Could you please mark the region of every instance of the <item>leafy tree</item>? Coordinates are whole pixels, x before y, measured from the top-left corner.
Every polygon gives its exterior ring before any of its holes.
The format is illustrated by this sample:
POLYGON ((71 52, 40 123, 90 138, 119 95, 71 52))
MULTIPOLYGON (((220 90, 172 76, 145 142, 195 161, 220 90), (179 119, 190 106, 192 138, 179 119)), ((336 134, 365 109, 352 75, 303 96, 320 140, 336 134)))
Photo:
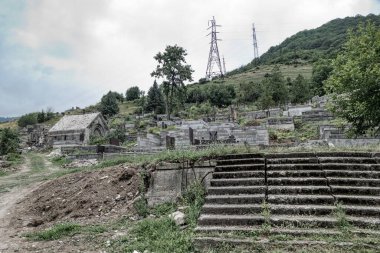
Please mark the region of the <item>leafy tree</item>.
POLYGON ((52 107, 47 107, 46 111, 45 120, 47 121, 53 118, 54 116, 54 112, 52 107))
POLYGON ((45 113, 43 109, 42 111, 37 114, 37 121, 38 123, 42 123, 46 121, 45 113))
POLYGON ((258 100, 258 105, 260 109, 265 110, 269 110, 269 108, 273 106, 275 103, 273 100, 273 93, 268 79, 264 79, 261 84, 261 94, 258 100))
POLYGON ((156 81, 154 81, 153 85, 149 90, 147 94, 146 110, 149 111, 153 111, 155 115, 156 114, 160 114, 164 112, 165 108, 164 99, 161 91, 156 81))
POLYGON ((322 59, 314 63, 312 73, 312 86, 313 94, 316 95, 321 96, 325 95, 325 92, 323 88, 323 82, 328 79, 329 76, 332 70, 331 61, 326 59, 322 59))
POLYGON ((188 88, 187 93, 186 103, 200 103, 204 102, 208 100, 206 89, 203 87, 196 86, 194 87, 188 88))
POLYGON ((228 106, 232 104, 233 99, 235 99, 236 95, 234 88, 232 85, 227 85, 213 84, 208 87, 208 97, 211 104, 211 105, 215 106, 222 107, 228 106))
POLYGON ((308 101, 311 97, 310 87, 308 82, 307 81, 303 76, 299 74, 296 78, 292 84, 290 92, 291 103, 295 104, 300 103, 304 103, 308 101))
POLYGON ((372 23, 361 24, 356 32, 351 30, 349 33, 349 38, 343 50, 332 63, 333 70, 329 78, 325 83, 325 90, 330 93, 333 100, 331 108, 335 114, 351 123, 353 133, 358 134, 362 134, 369 130, 375 130, 379 133, 380 117, 380 43, 380 29, 372 23))
POLYGON ((19 147, 19 138, 18 133, 14 130, 9 129, 11 128, 5 128, 0 131, 0 155, 5 155, 11 153, 15 153, 19 147))
POLYGON ((135 86, 134 86, 127 89, 125 99, 126 97, 126 101, 132 101, 140 98, 141 91, 140 91, 139 87, 135 86))
POLYGON ((192 71, 191 66, 186 64, 185 56, 187 55, 186 50, 176 45, 174 46, 167 46, 163 53, 159 52, 154 58, 158 63, 157 67, 150 75, 157 78, 164 78, 163 87, 166 103, 166 112, 169 120, 171 112, 173 103, 173 97, 176 91, 180 91, 184 86, 184 81, 192 81, 192 71))
POLYGON ((257 100, 260 96, 260 84, 258 83, 250 82, 248 83, 241 83, 239 84, 239 88, 237 94, 237 99, 239 103, 248 103, 257 101, 257 100))
POLYGON ((268 78, 267 79, 269 83, 269 86, 272 92, 272 99, 277 106, 286 104, 288 100, 288 90, 287 88, 285 79, 282 74, 278 66, 275 66, 272 70, 268 78))
POLYGON ((110 117, 117 114, 119 111, 118 101, 114 93, 110 91, 105 95, 103 96, 100 103, 99 108, 102 114, 106 117, 110 117))
POLYGON ((22 116, 18 119, 18 126, 21 127, 26 127, 28 125, 32 125, 37 124, 37 113, 30 113, 22 116))

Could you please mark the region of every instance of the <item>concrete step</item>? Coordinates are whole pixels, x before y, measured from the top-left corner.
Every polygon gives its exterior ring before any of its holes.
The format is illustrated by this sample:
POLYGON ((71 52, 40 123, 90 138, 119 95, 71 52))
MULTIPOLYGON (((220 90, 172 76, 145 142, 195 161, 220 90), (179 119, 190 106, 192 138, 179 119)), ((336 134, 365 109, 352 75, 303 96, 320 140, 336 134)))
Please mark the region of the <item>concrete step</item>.
POLYGON ((312 240, 260 240, 256 241, 251 238, 236 238, 208 236, 203 236, 194 238, 194 247, 201 252, 212 252, 222 245, 225 247, 235 249, 233 252, 348 252, 347 249, 351 252, 380 252, 380 245, 371 243, 346 242, 342 241, 336 242, 321 241, 310 239, 312 240), (259 251, 256 249, 268 249, 270 250, 259 251), (270 249, 279 249, 282 251, 272 250, 270 249), (321 251, 321 249, 325 249, 328 251, 321 251))
POLYGON ((265 194, 252 194, 248 195, 210 195, 206 196, 205 201, 206 204, 261 204, 265 198, 265 194))
POLYGON ((314 177, 307 178, 309 177, 288 177, 272 178, 268 177, 267 180, 268 187, 270 185, 317 185, 327 185, 327 181, 326 178, 316 177, 312 178, 314 177))
POLYGON ((216 160, 216 162, 217 166, 222 165, 228 165, 245 164, 263 164, 265 163, 265 159, 263 158, 243 158, 241 159, 232 159, 220 160, 216 160))
POLYGON ((294 195, 278 194, 274 195, 268 195, 267 203, 272 204, 281 204, 302 205, 309 205, 307 204, 316 205, 333 205, 335 201, 333 196, 329 195, 294 195))
MULTIPOLYGON (((323 236, 335 236, 342 235, 341 231, 337 229, 329 229, 321 228, 313 229, 291 228, 280 228, 270 228, 268 232, 272 235, 278 235, 276 234, 295 236, 316 236, 314 235, 323 236)), ((198 233, 219 233, 242 232, 251 232, 260 234, 262 231, 262 226, 197 226, 194 230, 198 233)), ((380 236, 380 231, 373 230, 367 229, 354 228, 350 230, 350 233, 354 234, 358 236, 380 236)))
POLYGON ((317 164, 318 162, 318 158, 314 157, 300 157, 302 158, 297 157, 295 158, 273 158, 267 159, 267 164, 305 164, 312 163, 317 164))
POLYGON ((230 195, 249 194, 257 194, 261 193, 265 194, 266 188, 266 186, 220 186, 216 187, 209 187, 208 190, 208 194, 211 195, 230 195))
POLYGON ((346 216, 346 218, 348 222, 356 227, 363 228, 379 229, 380 227, 380 221, 379 217, 362 217, 350 216, 346 216))
POLYGON ((331 190, 332 194, 336 194, 345 195, 343 194, 350 195, 365 195, 376 196, 380 196, 380 187, 357 186, 341 186, 331 185, 331 190))
POLYGON ((380 179, 356 178, 348 178, 328 177, 327 179, 330 185, 336 185, 355 186, 365 186, 380 187, 380 179))
POLYGON ((213 173, 213 178, 216 179, 239 178, 250 178, 252 177, 261 178, 265 177, 265 171, 263 170, 249 170, 247 171, 242 171, 216 172, 213 173))
POLYGON ((380 171, 373 171, 369 170, 365 171, 347 170, 324 170, 325 175, 328 177, 338 177, 343 178, 341 177, 358 178, 363 178, 380 179, 380 171))
POLYGON ((264 223, 264 217, 261 215, 227 215, 201 214, 198 220, 198 224, 201 226, 216 226, 214 225, 221 226, 247 226, 260 225, 264 223))
POLYGON ((359 205, 376 206, 380 206, 380 196, 369 196, 351 195, 347 195, 335 194, 334 196, 336 200, 336 201, 340 202, 344 205, 359 205))
POLYGON ((251 214, 260 215, 262 211, 262 205, 260 204, 205 204, 202 208, 202 214, 238 214, 236 215, 251 214))
POLYGON ((269 205, 270 213, 276 215, 331 215, 336 208, 334 205, 289 205, 285 204, 281 205, 271 205, 273 204, 269 205))
POLYGON ((231 178, 215 179, 211 179, 210 182, 211 187, 226 186, 253 186, 264 185, 265 183, 265 179, 264 177, 260 178, 251 177, 248 177, 244 178, 231 178))
POLYGON ((341 206, 347 215, 356 216, 369 216, 380 217, 380 206, 360 206, 346 205, 341 206))
POLYGON ((290 185, 282 186, 284 185, 278 186, 268 186, 268 194, 293 194, 291 195, 298 194, 312 194, 316 195, 317 194, 326 195, 331 194, 331 189, 327 186, 316 186, 311 184, 309 185, 290 185))
POLYGON ((372 154, 368 152, 341 152, 337 151, 339 152, 317 152, 314 154, 318 157, 361 157, 365 158, 366 157, 368 158, 372 157, 372 154))
POLYGON ((354 171, 375 171, 380 172, 380 164, 361 164, 337 163, 324 163, 326 164, 321 164, 321 169, 324 170, 335 170, 354 171))
POLYGON ((263 164, 239 164, 235 165, 226 165, 216 166, 215 168, 215 172, 226 172, 231 171, 231 172, 235 171, 239 171, 256 170, 265 170, 265 165, 263 164))
POLYGON ((292 177, 324 177, 324 171, 320 170, 269 170, 271 171, 267 171, 267 177, 269 178, 292 177))
POLYGON ((257 153, 247 153, 243 154, 228 154, 221 156, 220 156, 218 160, 236 159, 241 159, 258 158, 262 158, 264 157, 263 154, 257 153))
POLYGON ((318 159, 320 164, 327 163, 345 163, 364 164, 377 164, 376 159, 367 157, 319 157, 318 159))
POLYGON ((282 158, 312 158, 317 156, 314 153, 310 152, 295 152, 293 153, 275 153, 267 154, 266 153, 265 158, 269 159, 282 158))
MULTIPOLYGON (((327 229, 299 229, 293 228, 295 229, 285 228, 270 228, 268 232, 270 234, 275 235, 279 234, 283 235, 300 236, 306 236, 325 235, 329 236, 332 235, 336 236, 341 235, 341 231, 337 230, 327 229)), ((216 232, 220 233, 241 232, 255 232, 259 234, 262 233, 262 226, 197 226, 194 230, 198 233, 216 233, 216 232)), ((370 230, 367 232, 369 233, 372 231, 370 230)), ((377 234, 380 235, 380 232, 377 234)))
POLYGON ((267 168, 268 172, 273 170, 275 171, 284 170, 282 171, 293 170, 313 170, 313 171, 317 170, 321 170, 323 168, 318 164, 267 164, 267 168))
POLYGON ((292 216, 288 215, 271 215, 270 218, 270 224, 274 226, 283 227, 290 227, 313 228, 333 228, 336 226, 337 222, 336 218, 332 216, 315 216, 309 215, 305 216, 297 215, 292 216))
MULTIPOLYGON (((256 241, 251 238, 236 238, 222 237, 203 236, 194 238, 194 247, 201 252, 212 252, 223 244, 226 247, 236 248, 239 251, 232 251, 235 252, 261 252, 256 249, 275 249, 281 248, 281 252, 321 252, 321 249, 324 248, 329 251, 322 251, 325 252, 348 252, 347 249, 351 252, 380 252, 380 245, 371 243, 345 242, 340 241, 338 242, 333 242, 313 240, 283 240, 285 241, 277 240, 260 240, 256 241), (299 251, 303 249, 307 250, 299 251)), ((263 252, 272 252, 272 250, 267 251, 265 250, 263 252)), ((276 250, 275 252, 280 252, 276 250)))

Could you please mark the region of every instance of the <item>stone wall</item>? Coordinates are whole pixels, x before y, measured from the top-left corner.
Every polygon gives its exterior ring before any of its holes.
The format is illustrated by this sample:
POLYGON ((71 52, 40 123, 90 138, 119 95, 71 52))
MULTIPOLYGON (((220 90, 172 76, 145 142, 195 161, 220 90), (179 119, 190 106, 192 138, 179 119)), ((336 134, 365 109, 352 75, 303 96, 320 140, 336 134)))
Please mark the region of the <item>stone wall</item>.
POLYGON ((303 106, 289 106, 287 111, 287 115, 283 115, 286 116, 292 117, 295 116, 301 116, 303 112, 311 111, 312 109, 311 105, 305 105, 303 106))
POLYGON ((380 144, 380 138, 360 138, 352 139, 344 138, 341 138, 337 139, 329 139, 328 142, 333 144, 334 146, 339 147, 347 147, 360 146, 364 146, 380 144))
POLYGON ((196 177, 199 181, 204 178, 203 183, 206 188, 209 186, 210 179, 211 179, 215 164, 211 160, 202 164, 195 165, 194 170, 188 168, 182 169, 180 164, 169 164, 162 166, 158 168, 153 172, 147 194, 146 195, 148 201, 148 205, 151 206, 162 203, 167 202, 172 202, 177 200, 177 198, 181 196, 189 185, 190 185, 194 182, 196 177))
POLYGON ((267 121, 268 128, 276 129, 280 129, 294 131, 295 127, 294 125, 293 118, 291 117, 280 117, 278 118, 268 118, 267 121))

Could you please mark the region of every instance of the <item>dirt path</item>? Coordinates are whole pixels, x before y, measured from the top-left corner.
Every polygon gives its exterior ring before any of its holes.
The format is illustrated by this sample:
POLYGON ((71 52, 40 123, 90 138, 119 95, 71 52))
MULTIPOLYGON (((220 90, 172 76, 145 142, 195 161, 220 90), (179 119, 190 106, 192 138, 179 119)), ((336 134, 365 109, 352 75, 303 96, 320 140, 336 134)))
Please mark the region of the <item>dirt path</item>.
POLYGON ((49 161, 48 161, 44 155, 40 155, 43 159, 45 169, 40 173, 33 173, 30 156, 26 155, 25 158, 25 163, 23 164, 18 172, 8 176, 0 177, 0 187, 3 191, 0 195, 0 253, 7 252, 14 252, 19 248, 19 244, 21 240, 16 230, 12 229, 10 225, 11 216, 16 204, 22 200, 26 195, 37 188, 45 182, 41 182, 43 177, 59 169, 49 161))

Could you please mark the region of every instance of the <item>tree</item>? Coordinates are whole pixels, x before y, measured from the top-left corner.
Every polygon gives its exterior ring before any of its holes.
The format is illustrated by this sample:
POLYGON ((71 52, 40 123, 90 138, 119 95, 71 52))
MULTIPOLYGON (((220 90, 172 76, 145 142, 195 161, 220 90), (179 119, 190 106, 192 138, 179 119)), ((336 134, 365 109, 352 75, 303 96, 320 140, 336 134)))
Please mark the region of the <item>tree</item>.
POLYGON ((270 106, 271 108, 275 103, 273 100, 272 95, 273 97, 273 92, 271 89, 270 84, 268 79, 264 79, 261 84, 261 94, 258 100, 258 105, 260 109, 265 110, 269 110, 270 106))
POLYGON ((221 107, 225 107, 231 105, 233 100, 236 96, 236 94, 233 86, 231 85, 227 85, 213 84, 208 87, 208 97, 211 104, 211 105, 221 107))
POLYGON ((45 113, 43 109, 42 111, 37 114, 37 121, 38 123, 42 123, 46 121, 45 113))
POLYGON ((269 86, 272 92, 272 99, 273 101, 277 106, 286 104, 288 100, 288 90, 287 88, 285 79, 282 74, 278 66, 275 66, 272 70, 268 78, 269 86))
POLYGON ((9 129, 11 128, 5 128, 0 131, 0 155, 5 155, 11 153, 15 153, 19 147, 19 140, 18 133, 14 130, 9 129))
POLYGON ((163 87, 166 102, 165 100, 166 112, 169 120, 171 112, 173 103, 173 97, 176 90, 179 91, 184 87, 184 81, 192 81, 192 71, 191 66, 186 64, 185 56, 187 55, 186 50, 179 46, 175 45, 176 46, 167 46, 163 53, 159 52, 154 58, 158 63, 157 67, 150 75, 157 78, 164 78, 163 87))
POLYGON ((132 101, 140 98, 141 91, 140 91, 139 87, 135 86, 134 86, 127 89, 125 99, 126 97, 126 101, 132 101))
POLYGON ((331 61, 326 59, 322 59, 314 63, 312 71, 312 78, 311 76, 312 82, 312 86, 313 94, 316 95, 321 96, 325 95, 325 92, 323 88, 323 82, 328 79, 329 76, 332 70, 331 61))
POLYGON ((351 30, 343 50, 332 63, 333 69, 331 74, 325 83, 325 90, 330 94, 332 99, 331 108, 336 115, 346 120, 352 124, 352 130, 354 134, 362 134, 369 130, 375 130, 378 134, 380 122, 380 69, 380 29, 372 23, 361 24, 356 32, 351 30))
POLYGON ((152 111, 155 113, 153 114, 158 114, 163 113, 165 109, 163 108, 165 107, 164 100, 161 90, 160 90, 156 81, 157 80, 155 80, 152 86, 149 90, 147 94, 146 110, 148 111, 152 111))
POLYGON ((25 127, 29 125, 32 125, 37 124, 37 113, 30 113, 22 116, 18 119, 18 126, 21 127, 25 127))
POLYGON ((110 117, 118 113, 119 111, 118 101, 114 93, 110 91, 107 94, 102 97, 99 108, 102 114, 106 117, 110 117))
POLYGON ((249 103, 257 101, 257 100, 260 96, 260 83, 256 83, 252 82, 247 83, 243 82, 245 83, 240 83, 239 86, 237 97, 239 99, 237 99, 239 103, 249 103))
POLYGON ((299 74, 296 78, 292 84, 290 91, 290 97, 291 103, 295 104, 300 103, 304 103, 308 101, 311 97, 310 87, 308 82, 307 81, 303 76, 304 75, 299 74))

